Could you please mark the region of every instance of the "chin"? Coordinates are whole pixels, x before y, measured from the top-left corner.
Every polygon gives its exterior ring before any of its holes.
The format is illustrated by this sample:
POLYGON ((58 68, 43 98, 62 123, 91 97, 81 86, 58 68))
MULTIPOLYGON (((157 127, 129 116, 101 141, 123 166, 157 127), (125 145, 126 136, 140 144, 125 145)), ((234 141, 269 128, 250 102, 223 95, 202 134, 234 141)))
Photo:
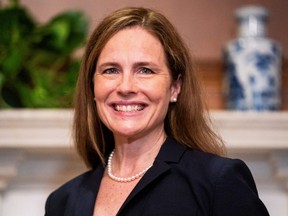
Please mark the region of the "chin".
POLYGON ((141 134, 141 130, 129 129, 126 128, 126 129, 113 131, 113 134, 120 137, 125 137, 129 138, 133 137, 137 137, 141 134))

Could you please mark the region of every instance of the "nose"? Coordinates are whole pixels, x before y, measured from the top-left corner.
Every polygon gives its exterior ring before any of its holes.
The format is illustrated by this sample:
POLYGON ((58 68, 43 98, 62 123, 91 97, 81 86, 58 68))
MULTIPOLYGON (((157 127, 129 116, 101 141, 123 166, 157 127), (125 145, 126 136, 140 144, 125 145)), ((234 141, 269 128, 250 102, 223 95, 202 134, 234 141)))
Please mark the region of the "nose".
POLYGON ((135 79, 133 75, 133 73, 129 72, 123 72, 118 85, 117 92, 122 95, 126 95, 135 94, 137 91, 137 84, 135 79))

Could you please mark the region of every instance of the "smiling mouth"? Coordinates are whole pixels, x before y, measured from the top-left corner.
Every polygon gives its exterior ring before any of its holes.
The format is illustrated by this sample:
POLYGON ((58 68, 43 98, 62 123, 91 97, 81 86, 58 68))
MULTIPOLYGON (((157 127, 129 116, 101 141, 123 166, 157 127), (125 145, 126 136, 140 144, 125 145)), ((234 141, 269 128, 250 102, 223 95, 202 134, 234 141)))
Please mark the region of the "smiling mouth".
POLYGON ((118 105, 114 104, 113 107, 115 111, 122 112, 137 112, 143 110, 145 106, 143 105, 118 105))

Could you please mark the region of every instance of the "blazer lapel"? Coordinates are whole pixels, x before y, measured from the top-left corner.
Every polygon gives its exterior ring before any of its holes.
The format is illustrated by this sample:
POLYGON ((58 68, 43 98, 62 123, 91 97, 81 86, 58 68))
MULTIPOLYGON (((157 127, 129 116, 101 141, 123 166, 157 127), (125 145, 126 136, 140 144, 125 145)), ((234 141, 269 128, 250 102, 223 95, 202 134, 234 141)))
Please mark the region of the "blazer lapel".
POLYGON ((83 185, 80 190, 74 208, 74 212, 68 215, 81 216, 89 216, 93 215, 94 208, 97 194, 98 194, 99 189, 101 181, 104 171, 104 167, 100 164, 91 174, 87 180, 83 183, 83 185))
POLYGON ((178 163, 181 158, 181 157, 187 148, 183 145, 181 145, 174 140, 173 138, 169 137, 168 137, 162 146, 154 162, 152 167, 148 170, 127 198, 121 207, 117 215, 119 215, 129 204, 133 198, 145 188, 159 178, 163 177, 171 168, 170 164, 173 163, 178 163))

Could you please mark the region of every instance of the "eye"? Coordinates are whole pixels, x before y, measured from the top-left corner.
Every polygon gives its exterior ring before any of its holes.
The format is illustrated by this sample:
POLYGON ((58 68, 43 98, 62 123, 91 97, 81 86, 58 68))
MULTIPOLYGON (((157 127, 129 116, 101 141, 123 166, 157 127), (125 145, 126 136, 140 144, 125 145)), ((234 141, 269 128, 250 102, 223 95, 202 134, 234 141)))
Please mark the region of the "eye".
POLYGON ((153 73, 155 72, 150 69, 145 67, 141 67, 143 68, 140 68, 140 73, 143 74, 155 74, 153 73))
POLYGON ((102 73, 103 74, 114 74, 118 73, 118 70, 115 68, 107 68, 109 69, 105 69, 102 73))

